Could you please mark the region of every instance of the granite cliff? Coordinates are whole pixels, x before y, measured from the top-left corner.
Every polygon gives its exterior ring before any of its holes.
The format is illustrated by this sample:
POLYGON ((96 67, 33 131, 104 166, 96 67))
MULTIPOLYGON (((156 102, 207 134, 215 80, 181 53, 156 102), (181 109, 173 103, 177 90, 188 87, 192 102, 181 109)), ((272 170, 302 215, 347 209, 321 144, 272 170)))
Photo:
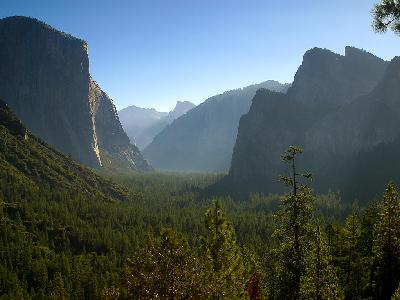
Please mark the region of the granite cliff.
POLYGON ((146 169, 150 168, 136 147, 131 145, 119 122, 117 114, 110 98, 104 94, 91 78, 89 72, 88 46, 86 42, 82 40, 61 32, 35 19, 24 17, 9 17, 0 20, 0 97, 4 99, 22 122, 35 134, 64 153, 70 155, 78 161, 92 167, 101 167, 103 159, 116 157, 125 161, 125 166, 132 169, 146 169))
POLYGON ((93 122, 96 132, 97 143, 99 148, 101 161, 104 166, 110 168, 128 168, 136 170, 143 170, 147 171, 152 170, 147 161, 143 159, 142 155, 137 147, 132 145, 119 120, 119 116, 111 98, 106 94, 94 80, 90 79, 89 98, 93 122))
MULTIPOLYGON (((314 186, 319 192, 329 189, 345 191, 350 195, 350 190, 346 183, 353 181, 351 176, 355 171, 353 162, 358 161, 358 153, 370 150, 381 143, 393 141, 400 133, 395 124, 400 121, 397 111, 400 107, 398 89, 397 59, 393 60, 390 64, 364 51, 354 48, 347 47, 344 56, 336 54, 324 49, 315 48, 306 53, 292 85, 286 94, 272 92, 264 90, 259 90, 253 100, 248 114, 242 117, 232 159, 229 175, 224 181, 238 188, 250 191, 275 192, 281 191, 281 185, 278 181, 278 175, 286 172, 281 161, 280 156, 289 145, 303 146, 306 151, 301 160, 300 166, 312 171, 315 176, 314 186)), ((351 195, 360 195, 354 187, 351 195)))

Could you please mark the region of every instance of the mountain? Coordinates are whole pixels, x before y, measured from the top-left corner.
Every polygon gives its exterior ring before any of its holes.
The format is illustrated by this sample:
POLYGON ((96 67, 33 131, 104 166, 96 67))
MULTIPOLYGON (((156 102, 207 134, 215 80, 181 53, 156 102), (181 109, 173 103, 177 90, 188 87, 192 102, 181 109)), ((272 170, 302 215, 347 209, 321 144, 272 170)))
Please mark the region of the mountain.
POLYGON ((296 73, 292 87, 288 91, 288 97, 294 101, 301 102, 308 105, 317 106, 326 108, 337 107, 350 102, 356 97, 365 93, 371 91, 383 74, 387 64, 381 59, 363 50, 348 46, 345 49, 345 55, 336 54, 326 49, 314 48, 305 53, 302 64, 296 73))
POLYGON ((76 160, 89 166, 97 168, 101 166, 123 166, 130 169, 145 170, 151 169, 137 148, 130 143, 119 121, 117 112, 111 100, 92 79, 89 73, 88 47, 86 42, 59 31, 35 19, 24 17, 9 17, 0 20, 0 97, 4 99, 22 122, 36 135, 66 154, 70 154, 76 160))
POLYGON ((178 101, 174 109, 168 113, 167 120, 168 118, 169 123, 170 123, 181 116, 185 114, 189 111, 195 107, 196 106, 192 103, 188 101, 178 101))
MULTIPOLYGON (((55 150, 49 145, 31 133, 12 112, 4 101, 0 100, 0 178, 2 183, 5 181, 14 184, 19 183, 23 189, 28 190, 30 187, 40 194, 40 189, 63 192, 84 194, 92 196, 95 195, 99 198, 108 199, 121 200, 125 198, 125 192, 119 187, 108 180, 104 179, 85 167, 77 163, 69 157, 55 150)), ((0 190, 6 192, 7 188, 3 186, 0 190)))
POLYGON ((164 129, 169 124, 174 120, 187 112, 196 106, 194 104, 188 101, 178 101, 174 109, 169 112, 159 112, 153 108, 150 109, 137 107, 133 105, 119 111, 120 120, 123 127, 130 139, 139 149, 143 149, 150 144, 154 137, 164 129))
POLYGON ((267 81, 262 83, 253 85, 243 88, 229 91, 219 95, 213 96, 174 121, 155 137, 151 144, 142 151, 144 155, 154 167, 165 170, 196 171, 225 171, 228 169, 237 132, 240 117, 248 111, 253 97, 258 89, 263 88, 279 91, 287 91, 288 85, 274 81, 267 81))
MULTIPOLYGON (((248 114, 241 119, 229 174, 225 181, 229 185, 249 191, 276 192, 281 190, 281 185, 278 181, 278 175, 287 172, 281 161, 280 156, 289 145, 299 145, 305 149, 299 167, 313 172, 315 178, 313 185, 317 191, 324 191, 328 189, 339 190, 349 197, 361 196, 361 188, 352 174, 358 174, 356 165, 360 163, 361 153, 372 151, 381 144, 394 141, 400 134, 398 126, 400 119, 399 86, 399 60, 395 59, 389 63, 362 50, 347 47, 344 56, 336 54, 324 49, 315 48, 306 53, 292 85, 287 94, 275 93, 264 90, 257 91, 248 114)), ((369 192, 381 192, 382 186, 369 192)))

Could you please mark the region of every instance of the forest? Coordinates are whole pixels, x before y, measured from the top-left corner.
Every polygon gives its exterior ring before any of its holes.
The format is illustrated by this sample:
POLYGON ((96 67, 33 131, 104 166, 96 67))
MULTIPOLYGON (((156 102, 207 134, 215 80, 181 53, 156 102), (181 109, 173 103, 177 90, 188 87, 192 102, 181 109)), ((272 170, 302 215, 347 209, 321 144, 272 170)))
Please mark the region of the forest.
MULTIPOLYGON (((339 194, 331 193, 316 196, 312 191, 312 174, 299 175, 297 169, 288 177, 281 178, 289 193, 283 195, 253 195, 244 202, 228 198, 205 199, 200 192, 218 179, 220 175, 144 174, 127 175, 115 174, 107 181, 119 183, 127 196, 122 200, 114 200, 63 188, 59 190, 17 179, 15 171, 2 168, 1 176, 1 289, 2 299, 274 299, 390 299, 392 295, 398 295, 400 246, 400 202, 394 183, 389 183, 381 198, 372 200, 366 208, 353 203, 343 202, 339 194)), ((292 147, 282 157, 290 165, 301 159, 302 148, 292 147)))

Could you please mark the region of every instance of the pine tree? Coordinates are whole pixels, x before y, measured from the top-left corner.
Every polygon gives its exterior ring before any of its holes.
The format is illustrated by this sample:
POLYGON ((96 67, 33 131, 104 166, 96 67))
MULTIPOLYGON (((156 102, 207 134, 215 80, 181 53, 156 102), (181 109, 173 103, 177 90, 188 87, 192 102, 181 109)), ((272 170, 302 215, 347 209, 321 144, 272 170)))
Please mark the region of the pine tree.
POLYGON ((207 236, 202 239, 202 247, 204 255, 206 259, 206 264, 210 265, 212 270, 214 279, 212 285, 213 297, 220 299, 236 299, 244 297, 245 290, 244 265, 241 250, 237 242, 235 230, 232 224, 225 216, 218 200, 215 200, 212 208, 207 211, 206 216, 206 220, 207 236))
POLYGON ((369 275, 368 266, 363 263, 362 254, 360 250, 361 226, 357 215, 354 211, 346 220, 345 226, 342 231, 342 257, 341 261, 342 273, 342 284, 345 288, 345 294, 347 299, 361 299, 364 289, 368 283, 369 275))
POLYGON ((343 299, 339 284, 339 282, 329 249, 326 236, 322 229, 322 226, 317 226, 314 230, 309 249, 306 254, 305 259, 305 270, 303 275, 301 278, 300 295, 300 299, 331 300, 343 299))
POLYGON ((373 15, 374 19, 373 22, 373 26, 376 32, 385 32, 389 29, 393 30, 394 32, 399 33, 400 31, 400 2, 397 0, 381 0, 379 4, 375 4, 373 11, 373 15))
POLYGON ((146 245, 131 258, 128 260, 124 276, 125 280, 125 291, 121 291, 127 294, 128 298, 151 299, 186 299, 191 298, 200 299, 205 297, 202 293, 207 290, 203 285, 200 277, 202 273, 198 268, 198 263, 196 259, 192 254, 188 243, 185 237, 181 234, 169 228, 162 228, 159 237, 150 234, 146 245))
POLYGON ((400 280, 400 204, 397 192, 394 183, 389 183, 384 194, 383 201, 380 209, 379 218, 374 229, 374 241, 373 248, 375 271, 375 294, 380 299, 389 299, 396 289, 400 280))
POLYGON ((391 300, 400 300, 400 284, 399 284, 394 294, 392 295, 391 300))
POLYGON ((277 258, 277 278, 279 291, 276 295, 277 299, 299 299, 300 295, 300 282, 305 270, 305 264, 304 260, 307 249, 309 243, 312 226, 311 222, 314 209, 315 198, 310 188, 299 182, 298 176, 309 179, 312 177, 310 173, 299 174, 296 168, 296 157, 304 151, 300 148, 292 146, 283 154, 283 162, 290 164, 291 170, 291 176, 281 176, 281 181, 291 188, 291 192, 287 193, 282 199, 281 206, 276 215, 277 227, 273 235, 278 239, 279 247, 273 251, 277 258))
POLYGON ((52 285, 50 295, 50 299, 55 300, 63 300, 67 299, 67 293, 64 286, 64 281, 60 273, 58 271, 54 276, 52 283, 52 285))

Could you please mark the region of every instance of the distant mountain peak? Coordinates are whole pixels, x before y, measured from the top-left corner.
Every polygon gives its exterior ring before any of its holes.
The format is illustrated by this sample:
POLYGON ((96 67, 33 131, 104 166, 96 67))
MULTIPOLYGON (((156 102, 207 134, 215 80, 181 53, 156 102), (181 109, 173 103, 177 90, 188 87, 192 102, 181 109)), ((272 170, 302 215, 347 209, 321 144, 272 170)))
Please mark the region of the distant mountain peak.
POLYGON ((188 101, 177 101, 177 102, 173 110, 169 112, 160 112, 153 108, 143 108, 132 105, 119 111, 120 120, 132 143, 136 144, 141 149, 145 148, 153 139, 161 131, 169 124, 196 106, 194 104, 188 101))
POLYGON ((237 132, 239 120, 243 114, 247 113, 256 91, 262 88, 279 91, 285 93, 289 85, 280 83, 272 80, 232 90, 210 97, 203 102, 180 117, 176 119, 168 126, 163 129, 143 151, 144 155, 153 163, 155 167, 164 170, 207 171, 225 171, 228 169, 237 132))
POLYGON ((192 103, 188 101, 177 101, 177 102, 174 109, 173 110, 169 112, 169 118, 172 121, 177 118, 183 115, 196 106, 192 103))
POLYGON ((180 101, 178 100, 175 106, 175 109, 182 106, 193 106, 191 107, 195 106, 194 104, 189 101, 180 101))

